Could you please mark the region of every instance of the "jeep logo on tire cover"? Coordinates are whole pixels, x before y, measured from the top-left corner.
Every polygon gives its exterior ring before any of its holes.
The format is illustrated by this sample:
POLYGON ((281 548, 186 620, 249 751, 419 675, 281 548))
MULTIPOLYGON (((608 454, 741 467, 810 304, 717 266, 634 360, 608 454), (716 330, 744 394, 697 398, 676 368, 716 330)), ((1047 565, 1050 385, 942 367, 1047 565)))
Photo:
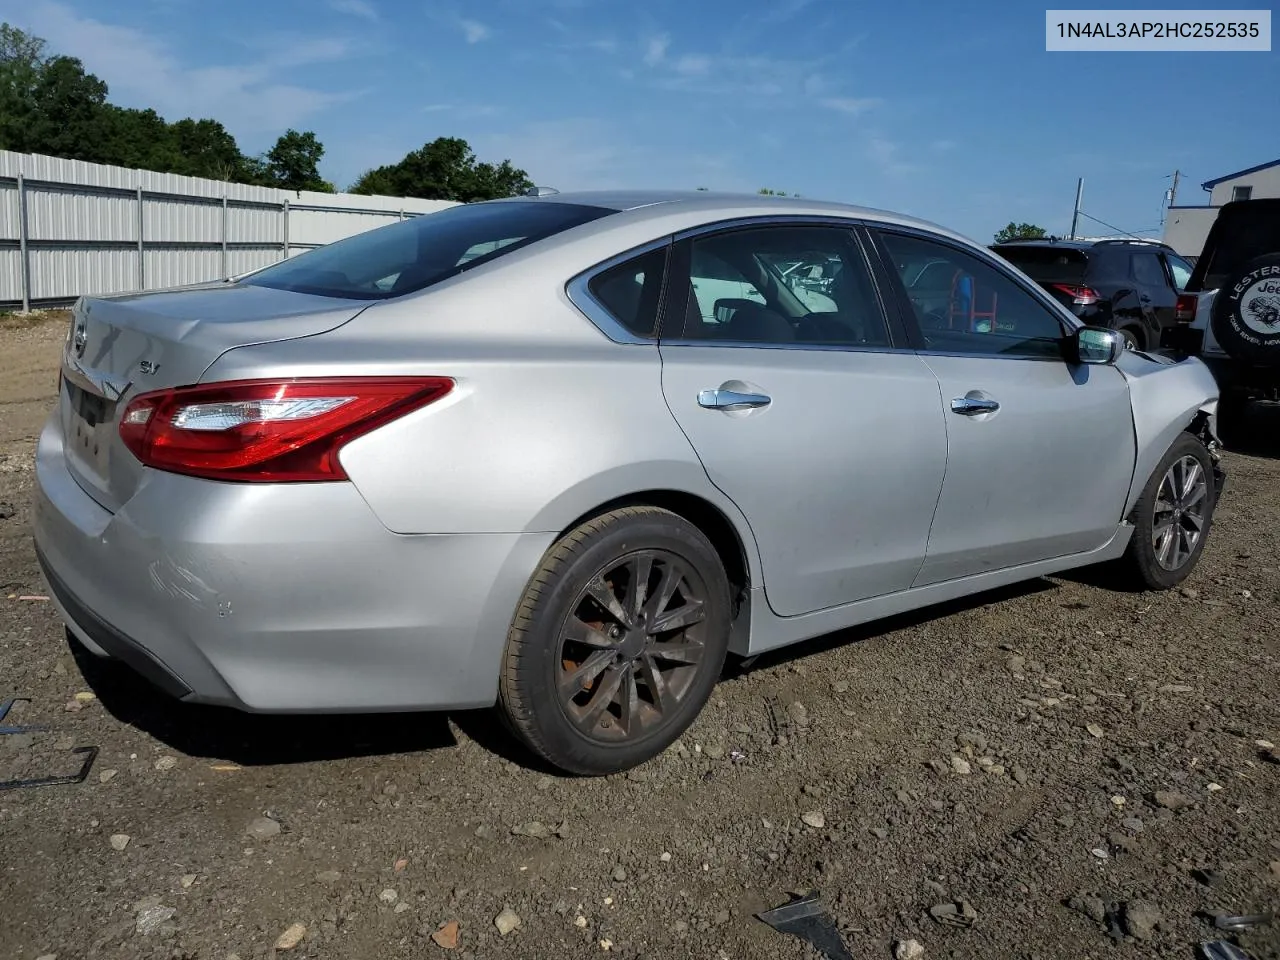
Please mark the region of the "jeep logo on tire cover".
POLYGON ((1230 308, 1226 318, 1227 323, 1241 339, 1258 346, 1271 347, 1280 346, 1280 266, 1268 264, 1246 273, 1230 289, 1226 298, 1230 308))

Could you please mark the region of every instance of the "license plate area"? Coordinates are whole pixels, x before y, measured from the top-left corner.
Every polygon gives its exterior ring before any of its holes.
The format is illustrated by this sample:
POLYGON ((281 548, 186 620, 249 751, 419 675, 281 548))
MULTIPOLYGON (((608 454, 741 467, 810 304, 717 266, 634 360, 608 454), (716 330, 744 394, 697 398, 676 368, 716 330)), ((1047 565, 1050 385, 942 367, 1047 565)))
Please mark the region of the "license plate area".
POLYGON ((68 454, 88 468, 95 476, 102 477, 106 475, 109 450, 108 436, 111 429, 115 404, 104 397, 89 392, 64 377, 64 408, 66 412, 64 421, 65 443, 68 454))

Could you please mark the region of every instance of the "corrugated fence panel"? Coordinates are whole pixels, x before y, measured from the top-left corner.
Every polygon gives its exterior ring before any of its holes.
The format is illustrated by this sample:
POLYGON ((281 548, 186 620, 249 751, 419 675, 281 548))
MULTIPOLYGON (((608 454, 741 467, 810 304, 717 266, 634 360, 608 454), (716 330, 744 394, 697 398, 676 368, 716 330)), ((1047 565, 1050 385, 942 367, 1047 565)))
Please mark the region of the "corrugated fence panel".
POLYGON ((87 241, 137 241, 136 200, 125 195, 77 193, 74 188, 50 188, 28 184, 26 192, 28 240, 87 241))
POLYGON ((219 201, 215 204, 207 201, 187 201, 168 197, 157 199, 144 197, 143 206, 144 215, 143 224, 144 243, 155 242, 196 242, 220 244, 222 231, 222 206, 219 201))
POLYGON ((222 250, 197 250, 161 247, 157 249, 147 248, 145 255, 145 279, 147 288, 163 288, 216 280, 222 278, 222 250))
POLYGON ((0 247, 0 304, 6 300, 21 300, 21 262, 19 250, 15 247, 0 247))
POLYGON ((16 178, 24 177, 27 217, 29 300, 36 306, 69 302, 78 296, 139 290, 138 229, 140 211, 144 251, 142 290, 174 286, 248 272, 282 259, 287 236, 290 255, 398 221, 401 215, 427 214, 456 205, 449 201, 287 191, 0 150, 0 309, 23 303, 23 269, 18 244, 21 232, 16 178))
POLYGON ((0 240, 8 240, 17 241, 20 236, 20 230, 18 218, 18 205, 16 184, 0 182, 0 240))
POLYGON ((236 249, 228 252, 229 274, 235 276, 267 266, 281 259, 280 250, 260 249, 236 249))
POLYGON ((37 247, 29 250, 32 300, 67 298, 69 290, 88 295, 126 292, 138 289, 138 259, 136 250, 124 249, 49 249, 37 247))
POLYGON ((303 209, 290 209, 289 238, 291 242, 307 245, 327 244, 354 234, 398 222, 398 213, 379 214, 373 213, 336 213, 303 209))
POLYGON ((241 207, 229 203, 228 212, 228 242, 234 243, 283 244, 283 210, 255 207, 241 207))

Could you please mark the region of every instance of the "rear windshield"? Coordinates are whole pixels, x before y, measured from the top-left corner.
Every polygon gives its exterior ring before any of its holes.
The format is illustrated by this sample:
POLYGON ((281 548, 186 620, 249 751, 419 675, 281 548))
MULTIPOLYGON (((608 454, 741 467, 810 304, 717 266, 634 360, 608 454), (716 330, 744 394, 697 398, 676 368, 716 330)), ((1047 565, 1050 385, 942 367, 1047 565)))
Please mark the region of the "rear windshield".
POLYGON ((1239 206, 1227 205, 1222 208, 1214 224, 1186 289, 1191 291, 1212 290, 1221 287, 1229 275, 1251 260, 1266 253, 1280 252, 1280 205, 1266 200, 1241 202, 1239 206))
POLYGON ((998 245, 991 248, 999 255, 1037 282, 1074 282, 1082 280, 1088 265, 1088 255, 1079 249, 1046 246, 998 245))
POLYGON ((422 289, 535 242, 614 212, 610 209, 585 205, 540 201, 465 204, 364 232, 280 262, 243 279, 242 283, 323 296, 369 300, 389 299, 422 289))

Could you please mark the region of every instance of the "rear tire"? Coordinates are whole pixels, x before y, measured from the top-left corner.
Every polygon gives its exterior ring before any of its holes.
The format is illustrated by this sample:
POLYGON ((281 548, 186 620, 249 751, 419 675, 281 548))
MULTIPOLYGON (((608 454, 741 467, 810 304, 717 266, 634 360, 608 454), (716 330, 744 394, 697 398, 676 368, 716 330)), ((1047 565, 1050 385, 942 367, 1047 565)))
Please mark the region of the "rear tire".
POLYGON ((616 509, 584 523, 557 542, 531 580, 509 632, 499 683, 499 707, 509 728, 535 753, 558 768, 577 775, 604 775, 629 769, 658 755, 687 729, 703 707, 721 673, 728 647, 732 611, 728 578, 714 546, 698 528, 675 513, 651 506, 616 509))
POLYGON ((1135 584, 1151 590, 1167 590, 1184 581, 1195 568, 1209 536, 1215 505, 1213 463, 1205 446, 1193 436, 1183 433, 1171 446, 1152 473, 1131 515, 1134 531, 1128 547, 1120 562, 1123 574, 1135 584))

